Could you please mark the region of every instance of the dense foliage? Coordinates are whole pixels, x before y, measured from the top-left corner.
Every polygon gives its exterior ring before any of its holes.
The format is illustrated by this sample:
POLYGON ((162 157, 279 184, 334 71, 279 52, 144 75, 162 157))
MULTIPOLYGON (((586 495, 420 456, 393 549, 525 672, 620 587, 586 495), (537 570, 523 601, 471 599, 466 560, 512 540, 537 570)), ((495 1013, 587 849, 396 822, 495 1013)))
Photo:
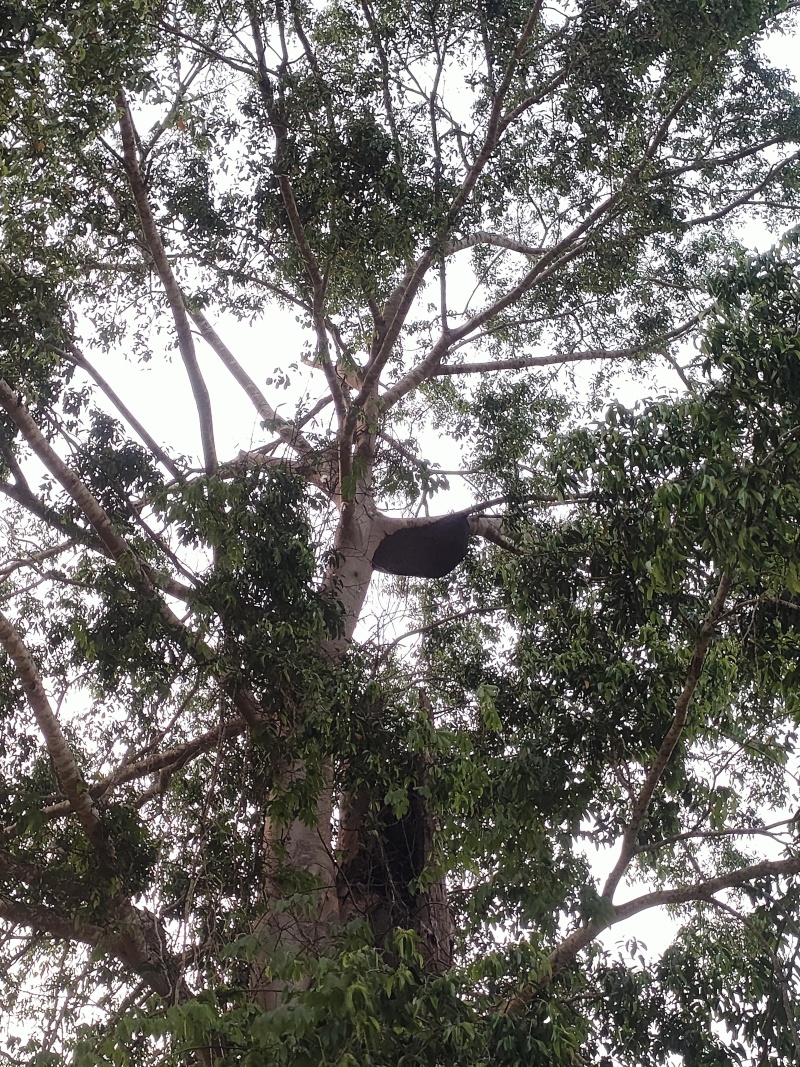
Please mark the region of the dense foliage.
POLYGON ((800 97, 763 45, 791 29, 791 3, 753 0, 579 0, 561 7, 538 2, 230 0, 9 0, 0 13, 0 1063, 36 1065, 549 1065, 792 1065, 800 1058, 800 830, 800 292, 798 234, 790 229, 770 254, 748 257, 739 227, 754 218, 783 234, 800 206, 800 97), (372 576, 372 556, 387 537, 459 508, 470 514, 467 558, 441 579, 372 576), (649 918, 668 910, 675 936, 662 954, 644 952, 649 918))

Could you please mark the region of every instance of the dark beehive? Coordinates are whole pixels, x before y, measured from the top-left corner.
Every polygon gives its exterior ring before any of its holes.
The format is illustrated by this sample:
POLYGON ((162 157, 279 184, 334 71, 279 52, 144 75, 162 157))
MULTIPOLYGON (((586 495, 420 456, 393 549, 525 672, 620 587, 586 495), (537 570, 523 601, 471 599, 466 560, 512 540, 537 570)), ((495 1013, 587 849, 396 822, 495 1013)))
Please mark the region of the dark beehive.
POLYGON ((391 574, 414 577, 439 578, 449 573, 463 560, 467 552, 470 535, 469 517, 464 514, 454 514, 419 525, 405 527, 387 535, 379 544, 374 554, 372 563, 374 568, 391 574))

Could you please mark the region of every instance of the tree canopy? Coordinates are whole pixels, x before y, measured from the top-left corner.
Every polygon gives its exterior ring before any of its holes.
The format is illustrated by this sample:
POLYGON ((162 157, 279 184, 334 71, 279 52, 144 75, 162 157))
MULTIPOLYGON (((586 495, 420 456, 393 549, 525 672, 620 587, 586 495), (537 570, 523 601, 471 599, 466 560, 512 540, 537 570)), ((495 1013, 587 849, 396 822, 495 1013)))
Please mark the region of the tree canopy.
POLYGON ((792 29, 793 3, 751 0, 527 0, 333 0, 10 0, 0 3, 0 978, 0 1063, 36 1065, 233 1065, 654 1067, 797 1063, 800 1056, 800 793, 800 288, 796 220, 800 197, 800 96, 763 43, 792 29), (642 951, 643 925, 613 946, 615 925, 670 910, 675 935, 660 956, 642 951), (783 237, 771 253, 749 256, 740 227, 755 218, 783 237), (164 394, 173 414, 151 417, 164 394))

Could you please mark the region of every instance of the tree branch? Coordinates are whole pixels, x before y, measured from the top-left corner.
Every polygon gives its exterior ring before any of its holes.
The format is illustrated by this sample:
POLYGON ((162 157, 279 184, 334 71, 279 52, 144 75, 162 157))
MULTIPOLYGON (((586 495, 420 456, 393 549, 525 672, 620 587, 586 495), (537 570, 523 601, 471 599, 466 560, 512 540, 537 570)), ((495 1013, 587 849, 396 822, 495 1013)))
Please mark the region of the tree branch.
POLYGON ((532 246, 526 243, 504 235, 485 231, 478 231, 460 239, 451 241, 446 247, 443 254, 448 257, 466 249, 482 245, 509 250, 533 258, 544 254, 549 250, 541 247, 532 246))
POLYGON ((502 80, 494 95, 487 125, 487 129, 483 144, 450 207, 449 215, 452 220, 468 200, 469 196, 490 158, 502 133, 512 119, 504 120, 502 115, 503 107, 515 73, 540 16, 543 0, 536 0, 531 9, 529 16, 505 69, 502 80))
POLYGON ((785 137, 781 135, 776 135, 736 151, 717 156, 702 156, 695 158, 692 162, 668 168, 665 172, 665 177, 673 178, 688 173, 720 167, 735 163, 759 153, 772 146, 785 143, 785 137))
POLYGON ((268 428, 274 430, 286 444, 301 454, 307 454, 313 451, 312 446, 294 425, 277 414, 257 385, 244 369, 208 320, 202 311, 189 309, 189 314, 203 338, 246 394, 268 428))
POLYGON ((791 1032, 795 1051, 796 1062, 800 1062, 800 1031, 796 1022, 797 1008, 790 992, 790 973, 784 966, 782 961, 762 931, 748 916, 739 912, 725 902, 714 899, 710 903, 719 910, 727 914, 740 923, 758 940, 765 953, 769 956, 776 979, 780 988, 780 993, 784 1008, 786 1022, 791 1032))
POLYGON ((723 207, 706 215, 687 220, 683 225, 685 229, 721 220, 737 208, 746 205, 760 192, 770 185, 776 176, 791 164, 800 160, 800 149, 771 167, 762 181, 749 189, 723 207))
POLYGON ((777 821, 766 826, 740 826, 717 830, 702 830, 696 829, 636 846, 635 855, 639 855, 647 852, 656 851, 674 844, 690 841, 714 841, 727 837, 765 836, 774 841, 780 841, 780 837, 772 831, 780 827, 787 828, 793 820, 790 818, 777 821))
POLYGON ((361 8, 370 30, 375 48, 379 59, 381 71, 381 86, 384 109, 388 126, 392 136, 396 164, 402 164, 402 149, 395 117, 390 88, 390 72, 387 54, 382 41, 376 19, 368 0, 361 0, 361 8))
POLYGON ((170 264, 148 200, 147 188, 139 167, 133 121, 124 91, 120 88, 116 94, 123 149, 123 162, 141 224, 144 241, 164 289, 176 329, 179 349, 189 380, 198 414, 205 467, 210 474, 216 467, 217 461, 210 396, 198 364, 191 330, 182 294, 170 264))
MULTIPOLYGON (((89 785, 88 794, 95 800, 105 799, 120 786, 158 772, 165 770, 171 774, 181 769, 198 756, 217 747, 221 742, 240 735, 248 728, 243 717, 223 723, 184 743, 121 766, 106 777, 89 785)), ((69 803, 61 801, 43 808, 41 813, 49 818, 60 817, 72 809, 69 803)))
POLYGON ((55 452, 12 389, 4 379, 0 379, 0 405, 4 408, 20 431, 34 453, 78 505, 95 531, 100 541, 114 559, 118 561, 125 557, 135 558, 128 545, 114 528, 108 516, 80 478, 64 462, 55 452))
POLYGON ((26 556, 21 556, 11 559, 0 568, 0 581, 5 580, 18 570, 29 566, 37 569, 38 564, 73 548, 76 543, 73 538, 54 546, 30 553, 26 556))
MULTIPOLYGON (((613 907, 606 918, 595 920, 582 926, 567 937, 551 952, 549 959, 551 974, 555 975, 571 962, 577 954, 604 930, 641 912, 655 907, 696 902, 718 903, 712 897, 723 890, 743 888, 762 878, 788 877, 800 873, 800 856, 793 856, 786 859, 765 861, 691 884, 657 891, 645 894, 613 907)), ((527 1003, 532 998, 532 994, 523 994, 527 1003)))
POLYGON ((630 818, 623 835, 619 858, 607 879, 602 894, 605 899, 611 900, 617 887, 636 851, 637 837, 648 811, 654 793, 684 729, 691 701, 702 673, 704 662, 715 630, 719 622, 732 582, 732 576, 726 571, 721 578, 709 611, 696 641, 683 688, 676 702, 674 717, 634 803, 630 818))
MULTIPOLYGON (((78 475, 67 466, 44 437, 24 406, 4 379, 0 378, 0 407, 5 409, 35 454, 79 507, 94 530, 102 547, 114 561, 119 564, 139 591, 148 595, 155 595, 158 588, 169 589, 170 581, 142 563, 113 525, 108 515, 78 475)), ((183 624, 162 599, 158 600, 162 619, 170 631, 181 638, 198 662, 208 664, 216 658, 213 650, 183 624)))
POLYGON ((0 918, 9 923, 30 928, 38 932, 42 932, 56 939, 82 943, 95 947, 102 945, 105 939, 106 933, 102 927, 85 922, 83 917, 67 918, 51 909, 43 906, 36 906, 16 901, 0 891, 0 918))
MULTIPOLYGON (((531 367, 560 365, 565 363, 608 359, 613 360, 629 358, 653 352, 663 355, 674 368, 676 362, 664 350, 664 346, 667 342, 676 340, 684 336, 699 323, 701 316, 696 314, 678 326, 651 341, 621 349, 592 349, 569 353, 557 353, 547 356, 522 356, 501 360, 476 363, 440 364, 433 373, 432 377, 522 369, 531 367)), ((682 379, 690 390, 692 388, 681 369, 682 379)))
POLYGON ((445 355, 454 343, 467 337, 482 325, 516 302, 536 285, 540 284, 582 253, 597 235, 614 210, 641 175, 668 133, 669 128, 695 89, 694 83, 681 94, 658 126, 646 148, 638 165, 632 169, 620 188, 610 194, 564 237, 546 253, 537 262, 511 290, 483 310, 470 317, 465 323, 443 334, 425 358, 401 378, 380 397, 381 409, 386 412, 401 398, 435 373, 445 355))
MULTIPOLYGON (((164 933, 155 928, 156 920, 148 913, 135 908, 123 894, 122 884, 115 888, 108 904, 110 923, 107 927, 92 926, 55 916, 48 909, 28 907, 0 895, 0 916, 10 921, 26 924, 60 938, 83 941, 110 951, 147 980, 153 989, 162 996, 172 995, 176 986, 177 969, 164 953, 164 933)), ((37 722, 60 785, 86 836, 95 851, 101 869, 112 887, 117 876, 116 854, 112 842, 108 836, 47 697, 37 668, 21 637, 5 615, 0 612, 0 643, 14 664, 28 703, 37 722)))
POLYGON ((470 608, 435 620, 432 622, 406 631, 390 641, 380 652, 378 658, 378 663, 384 662, 396 646, 408 638, 428 633, 438 628, 468 618, 486 616, 504 610, 505 604, 497 604, 470 608))
POLYGON ((113 846, 105 833, 100 817, 87 791, 73 754, 50 705, 37 668, 30 653, 20 635, 7 617, 0 611, 0 643, 14 664, 29 706, 33 713, 51 759, 60 785, 107 875, 112 875, 116 866, 113 846))
MULTIPOLYGON (((362 388, 352 402, 354 408, 363 406, 376 388, 382 371, 400 334, 405 319, 428 270, 438 254, 437 242, 433 242, 422 256, 410 266, 386 302, 371 350, 362 388)), ((506 68, 502 81, 494 96, 483 145, 464 178, 448 209, 448 219, 452 223, 468 200, 473 189, 488 162, 502 132, 500 126, 503 105, 516 70, 540 15, 543 0, 536 0, 506 68)), ((383 411, 388 407, 382 404, 383 411)))
POLYGON ((523 356, 479 363, 440 364, 433 372, 431 377, 513 370, 547 366, 555 366, 569 363, 596 360, 621 360, 646 351, 643 346, 627 349, 609 350, 597 349, 566 353, 557 353, 547 356, 523 356))
MULTIPOLYGON (((284 116, 276 102, 265 58, 265 47, 255 6, 249 2, 246 6, 256 49, 259 89, 275 139, 275 159, 273 170, 278 183, 289 226, 309 281, 312 298, 312 318, 317 338, 317 360, 324 371, 341 429, 347 421, 347 404, 344 390, 330 358, 326 329, 324 308, 327 279, 312 248, 302 221, 289 175, 285 169, 284 158, 287 152, 288 130, 284 116)), ((343 467, 347 466, 346 444, 343 440, 340 451, 343 467)))
POLYGON ((408 393, 433 375, 454 343, 465 338, 486 322, 517 301, 536 284, 549 277, 583 252, 588 243, 583 234, 603 212, 609 209, 621 193, 611 196, 594 210, 589 216, 536 264, 519 283, 493 304, 471 317, 462 325, 442 334, 427 356, 383 393, 380 398, 381 411, 386 412, 408 393))
POLYGON ((472 514, 470 518, 470 529, 473 534, 491 542, 504 550, 517 556, 521 554, 519 546, 503 534, 503 522, 502 518, 482 516, 472 514))
POLYGON ((142 425, 107 381, 82 353, 74 342, 70 342, 62 354, 87 373, 94 381, 120 414, 144 443, 158 462, 179 482, 183 480, 184 474, 142 425))

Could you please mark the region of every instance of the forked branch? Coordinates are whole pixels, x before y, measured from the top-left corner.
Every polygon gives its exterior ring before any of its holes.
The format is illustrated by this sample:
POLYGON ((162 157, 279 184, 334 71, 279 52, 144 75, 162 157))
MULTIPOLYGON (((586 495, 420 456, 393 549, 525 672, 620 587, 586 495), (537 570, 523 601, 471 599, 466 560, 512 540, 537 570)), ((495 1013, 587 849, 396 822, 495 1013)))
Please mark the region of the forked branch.
POLYGON ((203 312, 198 310, 189 310, 189 314, 203 338, 246 394, 268 428, 275 431, 284 443, 302 455, 308 455, 313 451, 312 446, 297 428, 289 421, 282 418, 269 403, 257 385, 247 373, 216 331, 203 312))
MULTIPOLYGON (((714 895, 728 890, 741 889, 761 879, 768 878, 790 877, 800 873, 800 856, 795 855, 785 859, 765 861, 687 885, 665 889, 641 895, 613 907, 604 918, 595 920, 579 928, 567 937, 554 949, 549 958, 552 976, 557 974, 572 962, 580 951, 584 948, 604 930, 641 912, 657 907, 695 902, 717 903, 714 895)), ((524 1003, 531 999, 533 995, 523 994, 521 999, 524 1003)))
MULTIPOLYGON (((386 302, 380 322, 376 324, 376 333, 366 371, 363 386, 353 401, 353 407, 363 406, 372 395, 402 329, 409 311, 429 269, 440 255, 439 240, 435 240, 415 263, 410 266, 386 302)), ((514 76, 540 16, 542 0, 536 0, 524 28, 506 67, 500 84, 495 91, 482 146, 465 175, 460 187, 450 203, 447 217, 452 225, 468 201, 476 184, 492 156, 502 132, 501 124, 504 105, 514 76)))

